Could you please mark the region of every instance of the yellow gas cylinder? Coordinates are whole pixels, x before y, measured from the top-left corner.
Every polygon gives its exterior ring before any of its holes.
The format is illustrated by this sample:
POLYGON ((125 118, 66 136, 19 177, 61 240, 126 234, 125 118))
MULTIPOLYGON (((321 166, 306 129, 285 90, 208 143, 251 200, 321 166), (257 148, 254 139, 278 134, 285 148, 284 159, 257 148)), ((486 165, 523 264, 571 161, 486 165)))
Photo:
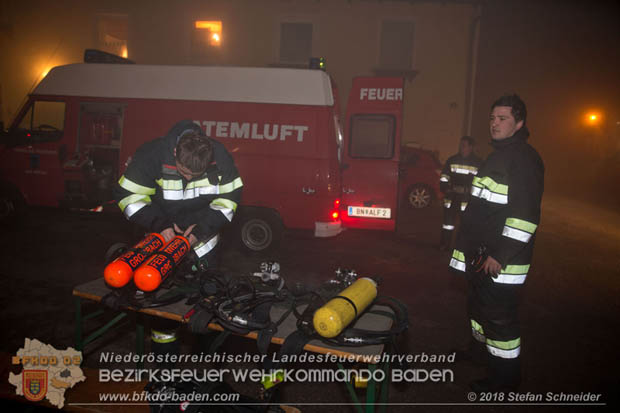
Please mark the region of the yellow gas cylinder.
POLYGON ((375 281, 369 278, 360 278, 315 312, 313 318, 313 324, 316 331, 323 337, 328 338, 332 338, 338 335, 355 319, 357 315, 362 313, 366 308, 377 296, 377 285, 375 281))

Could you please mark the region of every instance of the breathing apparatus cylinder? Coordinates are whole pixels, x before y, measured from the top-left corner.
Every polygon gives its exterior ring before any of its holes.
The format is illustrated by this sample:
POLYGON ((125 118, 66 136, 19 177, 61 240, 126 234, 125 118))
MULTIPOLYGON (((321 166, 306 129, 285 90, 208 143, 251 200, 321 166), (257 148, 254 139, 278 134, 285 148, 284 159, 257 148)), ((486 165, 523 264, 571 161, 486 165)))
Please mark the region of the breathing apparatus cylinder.
POLYGON ((177 264, 187 255, 190 250, 190 243, 185 237, 178 235, 173 238, 169 243, 146 261, 135 271, 134 280, 136 287, 143 291, 150 292, 158 288, 173 271, 177 264))
POLYGON ((313 322, 314 327, 318 334, 326 338, 333 338, 340 334, 357 316, 363 312, 366 308, 377 297, 377 285, 375 281, 369 278, 360 278, 327 303, 314 312, 313 322))
POLYGON ((109 286, 119 288, 125 286, 132 279, 134 272, 150 255, 164 246, 165 242, 163 236, 157 233, 150 233, 132 248, 107 265, 104 271, 104 279, 109 286))

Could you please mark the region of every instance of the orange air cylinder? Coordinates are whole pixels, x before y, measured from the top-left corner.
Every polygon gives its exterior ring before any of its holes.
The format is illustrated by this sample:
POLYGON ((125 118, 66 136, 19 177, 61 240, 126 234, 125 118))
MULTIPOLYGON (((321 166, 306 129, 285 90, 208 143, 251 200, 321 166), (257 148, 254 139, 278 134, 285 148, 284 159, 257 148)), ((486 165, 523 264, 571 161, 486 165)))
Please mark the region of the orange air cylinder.
POLYGON ((153 291, 159 287, 172 272, 176 265, 186 256, 190 249, 190 243, 184 236, 175 236, 167 245, 151 257, 138 268, 134 275, 134 280, 135 284, 140 290, 148 292, 153 291))
POLYGON ((104 273, 104 279, 109 286, 119 288, 124 286, 131 280, 135 270, 154 252, 160 249, 165 244, 163 236, 157 233, 151 233, 129 250, 106 266, 104 273))

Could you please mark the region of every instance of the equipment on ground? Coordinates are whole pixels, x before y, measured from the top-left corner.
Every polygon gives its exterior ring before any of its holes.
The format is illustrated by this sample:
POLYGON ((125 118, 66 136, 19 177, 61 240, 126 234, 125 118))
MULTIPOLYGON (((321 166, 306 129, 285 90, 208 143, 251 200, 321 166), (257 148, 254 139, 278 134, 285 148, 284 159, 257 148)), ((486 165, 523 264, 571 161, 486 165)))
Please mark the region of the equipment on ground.
POLYGON ((133 277, 134 271, 153 253, 163 247, 165 243, 163 236, 157 233, 150 233, 144 238, 130 249, 107 265, 104 271, 104 279, 109 286, 117 288, 121 288, 130 282, 133 277))
POLYGON ((377 283, 370 278, 360 278, 323 306, 316 310, 313 317, 313 325, 318 334, 326 338, 332 338, 338 335, 360 314, 364 311, 377 296, 377 283))
POLYGON ((169 243, 140 266, 136 271, 134 276, 134 280, 136 287, 145 292, 150 292, 157 289, 173 271, 176 266, 180 263, 190 250, 190 242, 184 237, 177 234, 169 243))

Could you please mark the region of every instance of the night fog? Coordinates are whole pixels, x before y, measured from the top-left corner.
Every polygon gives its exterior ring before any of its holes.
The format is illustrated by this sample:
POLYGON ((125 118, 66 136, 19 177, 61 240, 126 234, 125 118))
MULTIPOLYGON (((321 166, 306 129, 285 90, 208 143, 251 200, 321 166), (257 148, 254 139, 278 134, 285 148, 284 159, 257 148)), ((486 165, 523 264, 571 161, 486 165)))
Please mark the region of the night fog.
POLYGON ((507 92, 518 93, 527 104, 528 114, 527 125, 531 134, 529 143, 538 149, 546 165, 545 193, 559 193, 618 207, 620 203, 617 188, 620 177, 620 30, 618 23, 620 8, 617 2, 606 1, 596 2, 561 1, 550 2, 528 1, 490 1, 485 4, 482 21, 473 133, 481 144, 481 152, 489 152, 487 117, 490 105, 496 97, 507 92), (591 114, 596 116, 595 122, 590 120, 591 114))

